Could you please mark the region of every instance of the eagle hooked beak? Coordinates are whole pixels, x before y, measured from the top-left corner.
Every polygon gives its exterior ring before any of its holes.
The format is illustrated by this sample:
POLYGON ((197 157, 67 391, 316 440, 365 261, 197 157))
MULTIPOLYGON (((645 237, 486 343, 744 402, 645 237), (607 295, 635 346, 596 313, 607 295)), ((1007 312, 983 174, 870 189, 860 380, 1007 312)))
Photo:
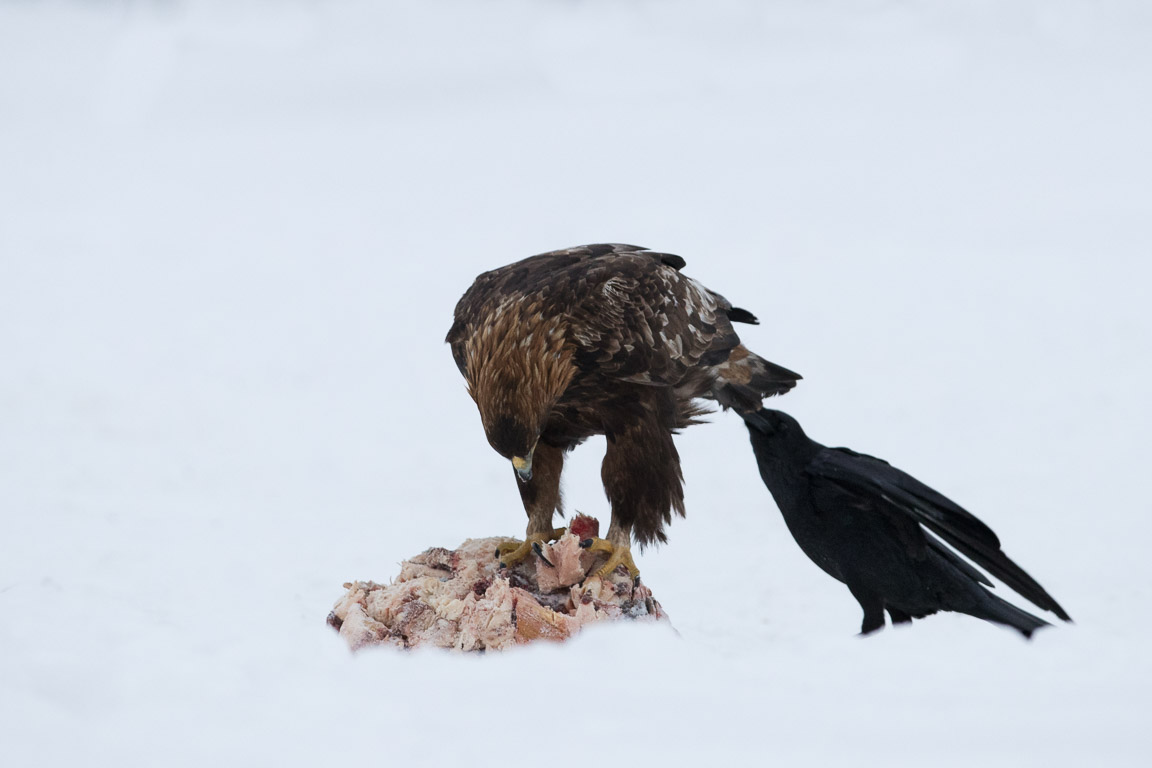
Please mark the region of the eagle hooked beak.
POLYGON ((530 451, 526 458, 517 456, 512 458, 512 464, 520 481, 524 483, 528 482, 532 476, 532 454, 530 451))

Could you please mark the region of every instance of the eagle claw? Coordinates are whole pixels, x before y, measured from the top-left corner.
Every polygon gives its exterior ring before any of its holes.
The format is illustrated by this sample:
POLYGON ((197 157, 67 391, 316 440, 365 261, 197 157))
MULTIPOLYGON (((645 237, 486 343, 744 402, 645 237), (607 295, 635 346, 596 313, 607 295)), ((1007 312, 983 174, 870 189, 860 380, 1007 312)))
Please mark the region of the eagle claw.
POLYGON ((542 547, 539 541, 534 541, 532 544, 532 549, 539 559, 543 561, 547 566, 555 568, 554 564, 544 555, 542 547))
POLYGON ((540 543, 557 539, 565 533, 566 529, 558 528, 547 532, 530 534, 525 541, 510 541, 502 543, 497 546, 495 556, 500 559, 500 568, 512 567, 523 561, 530 553, 534 552, 544 560, 549 565, 553 565, 542 554, 540 543))
POLYGON ((616 544, 609 540, 600 538, 589 538, 580 543, 581 547, 591 552, 603 552, 608 554, 608 561, 592 575, 602 578, 606 577, 621 565, 625 566, 634 583, 639 583, 639 572, 631 555, 630 547, 626 544, 616 544))

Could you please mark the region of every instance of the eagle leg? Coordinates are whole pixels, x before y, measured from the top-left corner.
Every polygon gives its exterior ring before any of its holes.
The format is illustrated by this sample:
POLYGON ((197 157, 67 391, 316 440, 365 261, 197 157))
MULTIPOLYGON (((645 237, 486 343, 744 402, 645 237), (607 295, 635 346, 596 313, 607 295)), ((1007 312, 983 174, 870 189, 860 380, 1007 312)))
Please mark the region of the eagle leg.
POLYGON ((581 542, 580 546, 591 552, 603 552, 609 555, 607 562, 592 575, 602 578, 606 577, 622 564, 626 567, 631 578, 635 580, 639 578, 639 571, 633 560, 629 545, 617 543, 601 538, 589 538, 581 542))
POLYGON ((523 541, 516 540, 502 543, 497 546, 495 557, 501 560, 501 567, 513 567, 527 558, 529 554, 538 548, 540 542, 549 542, 557 540, 566 533, 566 528, 555 528, 550 531, 532 534, 523 541))

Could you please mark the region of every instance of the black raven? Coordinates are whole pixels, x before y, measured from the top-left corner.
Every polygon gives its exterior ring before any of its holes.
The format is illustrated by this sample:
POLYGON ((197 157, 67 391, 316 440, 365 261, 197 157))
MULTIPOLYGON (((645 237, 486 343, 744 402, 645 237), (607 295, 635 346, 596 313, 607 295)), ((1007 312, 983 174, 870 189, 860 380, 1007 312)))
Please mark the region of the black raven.
POLYGON ((940 538, 1033 603, 1067 621, 1071 619, 1058 603, 1031 577, 1002 552, 996 534, 980 520, 950 500, 887 462, 844 448, 829 448, 809 439, 794 418, 780 411, 764 409, 743 414, 762 478, 781 511, 788 528, 804 553, 827 573, 845 584, 864 610, 861 634, 867 634, 884 627, 886 609, 894 623, 907 622, 944 610, 958 612, 1014 628, 1027 637, 1048 623, 993 595, 981 585, 993 586, 984 574, 947 547, 940 538))

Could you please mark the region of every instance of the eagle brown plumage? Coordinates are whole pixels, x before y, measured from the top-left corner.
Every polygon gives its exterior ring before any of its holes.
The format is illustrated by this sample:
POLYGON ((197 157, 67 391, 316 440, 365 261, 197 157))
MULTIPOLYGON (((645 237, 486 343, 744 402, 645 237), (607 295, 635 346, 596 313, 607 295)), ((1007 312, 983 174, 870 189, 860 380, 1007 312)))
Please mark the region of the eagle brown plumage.
POLYGON ((706 412, 697 399, 709 399, 742 412, 756 410, 764 397, 788 392, 801 377, 750 352, 740 342, 732 322, 757 323, 756 318, 680 272, 686 263, 680 257, 623 244, 597 244, 540 254, 480 275, 460 300, 446 341, 477 405, 488 441, 496 451, 513 462, 528 520, 526 542, 503 553, 506 564, 523 559, 534 543, 559 534, 553 527, 553 514, 561 510, 560 479, 565 453, 592 435, 604 434, 608 442, 601 475, 613 514, 607 536, 592 546, 611 554, 603 574, 622 561, 636 574, 628 549, 633 535, 641 545, 666 541, 664 530, 674 512, 684 515, 682 476, 672 434, 706 412))

